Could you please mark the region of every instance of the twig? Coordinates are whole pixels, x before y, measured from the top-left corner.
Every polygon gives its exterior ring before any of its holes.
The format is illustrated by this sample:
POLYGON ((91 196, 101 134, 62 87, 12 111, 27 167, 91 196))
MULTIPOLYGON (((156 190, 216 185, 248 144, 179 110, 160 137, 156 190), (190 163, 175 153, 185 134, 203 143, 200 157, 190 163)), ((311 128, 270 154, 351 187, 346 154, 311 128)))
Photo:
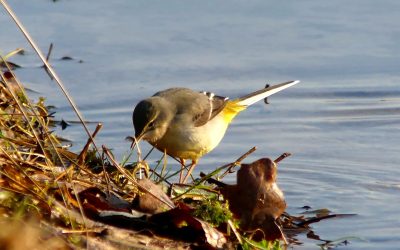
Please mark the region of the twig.
MULTIPOLYGON (((211 184, 213 184, 218 185, 216 186, 223 188, 221 187, 226 187, 227 185, 227 184, 213 178, 208 178, 206 181, 211 184)), ((205 177, 206 175, 205 173, 201 172, 200 175, 200 177, 205 177)))
MULTIPOLYGON (((151 173, 149 177, 150 178, 152 178, 153 174, 157 175, 157 176, 160 180, 161 176, 161 175, 157 173, 157 170, 160 165, 161 165, 161 160, 164 158, 159 158, 161 159, 157 161, 157 164, 152 171, 150 168, 151 172, 150 170, 151 173)), ((155 147, 151 148, 154 149, 154 148, 155 147)), ((145 161, 145 159, 142 160, 145 161)))
POLYGON ((153 146, 145 156, 143 159, 144 160, 146 160, 149 155, 151 154, 155 147, 153 146))
POLYGON ((284 159, 292 155, 290 154, 292 153, 286 152, 284 153, 278 157, 278 158, 273 161, 276 163, 278 163, 284 159))
MULTIPOLYGON (((50 58, 52 51, 53 47, 53 43, 50 43, 50 44, 46 58, 47 63, 48 62, 50 58)), ((43 66, 45 66, 44 64, 43 66)))
POLYGON ((240 165, 243 160, 256 150, 256 147, 252 147, 252 148, 240 157, 234 162, 230 163, 227 170, 219 177, 221 179, 225 177, 228 173, 232 173, 234 172, 233 169, 234 167, 240 165))
MULTIPOLYGON (((9 60, 7 59, 17 54, 23 53, 25 51, 21 48, 18 48, 8 53, 4 56, 4 60, 9 60)), ((0 59, 0 63, 4 62, 3 61, 3 59, 0 59)), ((10 63, 9 61, 8 63, 10 63)))
MULTIPOLYGON (((157 176, 158 179, 162 179, 162 176, 154 170, 150 169, 150 172, 156 176, 157 176)), ((168 185, 171 186, 172 184, 172 183, 164 179, 163 181, 168 185)), ((156 182, 157 184, 161 182, 159 181, 156 182)))
POLYGON ((242 238, 240 234, 237 230, 231 219, 230 218, 227 222, 230 227, 238 240, 241 245, 243 244, 242 238))
MULTIPOLYGON (((52 52, 53 47, 53 43, 50 43, 50 44, 46 58, 46 60, 48 63, 52 52)), ((43 67, 50 78, 52 80, 54 80, 53 76, 51 74, 48 70, 48 69, 44 63, 43 66, 41 67, 43 67)))
POLYGON ((256 151, 257 148, 255 146, 253 147, 247 152, 237 159, 236 162, 240 164, 241 162, 242 161, 249 155, 255 151, 256 151))
POLYGON ((93 139, 95 138, 97 134, 101 129, 103 127, 102 123, 98 123, 100 124, 97 124, 96 128, 91 137, 89 137, 83 149, 80 153, 77 160, 78 164, 83 164, 84 160, 86 157, 87 151, 88 153, 89 146, 93 143, 93 139))
MULTIPOLYGON (((209 178, 208 180, 207 178, 207 182, 211 183, 209 184, 214 184, 218 186, 219 187, 223 187, 227 186, 227 184, 213 178, 209 178)), ((278 163, 284 159, 290 156, 291 154, 292 153, 285 152, 276 159, 273 161, 276 163, 278 163)), ((246 156, 251 153, 254 152, 255 148, 253 148, 247 152, 244 156, 246 156)), ((202 172, 200 173, 200 177, 204 177, 207 175, 202 172)), ((238 160, 242 161, 244 158, 243 156, 238 159, 238 160)), ((237 165, 234 165, 229 168, 231 168, 237 165)), ((221 178, 225 177, 223 176, 219 177, 221 178)))
POLYGON ((100 233, 105 230, 103 229, 105 228, 94 228, 92 229, 77 230, 73 230, 63 229, 62 228, 61 233, 66 234, 74 234, 91 233, 100 233))

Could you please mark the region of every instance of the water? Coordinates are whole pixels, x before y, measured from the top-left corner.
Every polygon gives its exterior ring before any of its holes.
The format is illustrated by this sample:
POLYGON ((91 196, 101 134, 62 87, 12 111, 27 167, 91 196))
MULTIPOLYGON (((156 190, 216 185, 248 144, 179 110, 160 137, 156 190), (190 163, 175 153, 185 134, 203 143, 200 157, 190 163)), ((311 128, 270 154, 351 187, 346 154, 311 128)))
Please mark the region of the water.
MULTIPOLYGON (((328 208, 335 213, 357 213, 354 217, 329 220, 315 224, 312 229, 323 239, 331 240, 352 236, 359 237, 340 249, 397 249, 400 242, 399 190, 400 90, 399 2, 395 0, 379 1, 293 1, 281 3, 270 1, 193 2, 179 1, 57 1, 16 1, 8 1, 44 51, 52 41, 55 46, 51 61, 87 120, 104 122, 104 127, 98 137, 98 143, 108 145, 120 158, 127 153, 129 145, 123 138, 132 134, 131 113, 135 104, 158 90, 173 86, 185 86, 200 90, 209 90, 219 94, 234 97, 262 87, 267 83, 276 83, 300 78, 301 83, 270 98, 271 105, 258 103, 237 117, 219 147, 202 159, 197 170, 209 170, 235 159, 254 145, 259 149, 245 161, 250 161, 266 156, 273 158, 287 151, 294 155, 280 163, 279 182, 286 194, 289 213, 298 213, 305 204, 315 208, 328 208), (73 57, 72 61, 56 60, 67 55, 73 57)), ((77 120, 57 87, 38 66, 40 62, 2 9, 0 16, 0 31, 1 51, 6 52, 19 47, 27 48, 27 55, 14 57, 14 61, 26 67, 16 72, 29 88, 48 98, 48 102, 57 106, 57 119, 77 120)), ((74 149, 79 150, 86 137, 80 126, 75 125, 57 133, 74 141, 74 149)), ((318 242, 299 235, 304 244, 293 249, 318 249, 318 242)), ((161 154, 153 153, 150 160, 157 160, 161 154)))

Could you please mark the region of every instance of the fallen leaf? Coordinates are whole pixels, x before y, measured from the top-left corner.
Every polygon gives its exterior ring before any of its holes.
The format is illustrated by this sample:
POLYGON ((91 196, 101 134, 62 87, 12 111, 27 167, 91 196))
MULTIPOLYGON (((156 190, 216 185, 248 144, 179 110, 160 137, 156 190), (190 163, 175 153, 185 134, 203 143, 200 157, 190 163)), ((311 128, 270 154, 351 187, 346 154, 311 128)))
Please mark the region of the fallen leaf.
POLYGON ((263 238, 271 240, 284 237, 279 226, 277 225, 276 220, 285 210, 286 204, 283 193, 276 184, 277 170, 276 163, 268 158, 262 158, 250 164, 242 164, 237 176, 237 185, 228 185, 221 188, 221 192, 229 202, 231 211, 241 220, 240 227, 246 231, 250 231, 260 229, 265 233, 263 238))

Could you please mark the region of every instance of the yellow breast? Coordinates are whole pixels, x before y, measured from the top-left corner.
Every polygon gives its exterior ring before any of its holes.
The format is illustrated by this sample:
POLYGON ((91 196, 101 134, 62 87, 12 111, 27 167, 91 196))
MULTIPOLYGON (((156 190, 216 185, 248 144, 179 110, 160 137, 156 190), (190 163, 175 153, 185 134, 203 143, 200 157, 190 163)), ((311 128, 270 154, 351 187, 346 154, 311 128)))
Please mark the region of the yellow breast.
POLYGON ((165 135, 159 140, 152 145, 158 149, 166 153, 171 156, 183 159, 190 159, 195 161, 215 148, 223 138, 229 124, 236 115, 246 107, 237 105, 232 101, 227 103, 226 107, 219 114, 202 126, 196 127, 189 122, 178 118, 171 123, 165 135))

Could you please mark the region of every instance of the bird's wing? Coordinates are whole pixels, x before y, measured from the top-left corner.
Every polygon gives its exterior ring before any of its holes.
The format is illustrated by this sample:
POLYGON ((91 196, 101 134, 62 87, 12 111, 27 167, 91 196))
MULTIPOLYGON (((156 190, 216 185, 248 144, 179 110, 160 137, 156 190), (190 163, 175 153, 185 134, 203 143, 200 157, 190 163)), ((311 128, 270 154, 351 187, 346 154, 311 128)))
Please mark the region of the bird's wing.
POLYGON ((207 101, 208 103, 205 108, 201 114, 200 113, 195 117, 194 118, 195 126, 201 126, 205 124, 210 120, 213 118, 222 111, 226 104, 228 99, 227 97, 217 96, 213 94, 215 93, 209 92, 202 92, 201 94, 205 95, 207 97, 207 101))
POLYGON ((156 93, 155 96, 160 96, 170 100, 170 101, 176 105, 176 111, 178 116, 185 116, 185 119, 189 119, 193 122, 194 126, 198 127, 203 125, 213 118, 220 112, 222 111, 226 104, 228 98, 220 96, 217 96, 210 92, 198 92, 185 88, 172 88, 156 93))

